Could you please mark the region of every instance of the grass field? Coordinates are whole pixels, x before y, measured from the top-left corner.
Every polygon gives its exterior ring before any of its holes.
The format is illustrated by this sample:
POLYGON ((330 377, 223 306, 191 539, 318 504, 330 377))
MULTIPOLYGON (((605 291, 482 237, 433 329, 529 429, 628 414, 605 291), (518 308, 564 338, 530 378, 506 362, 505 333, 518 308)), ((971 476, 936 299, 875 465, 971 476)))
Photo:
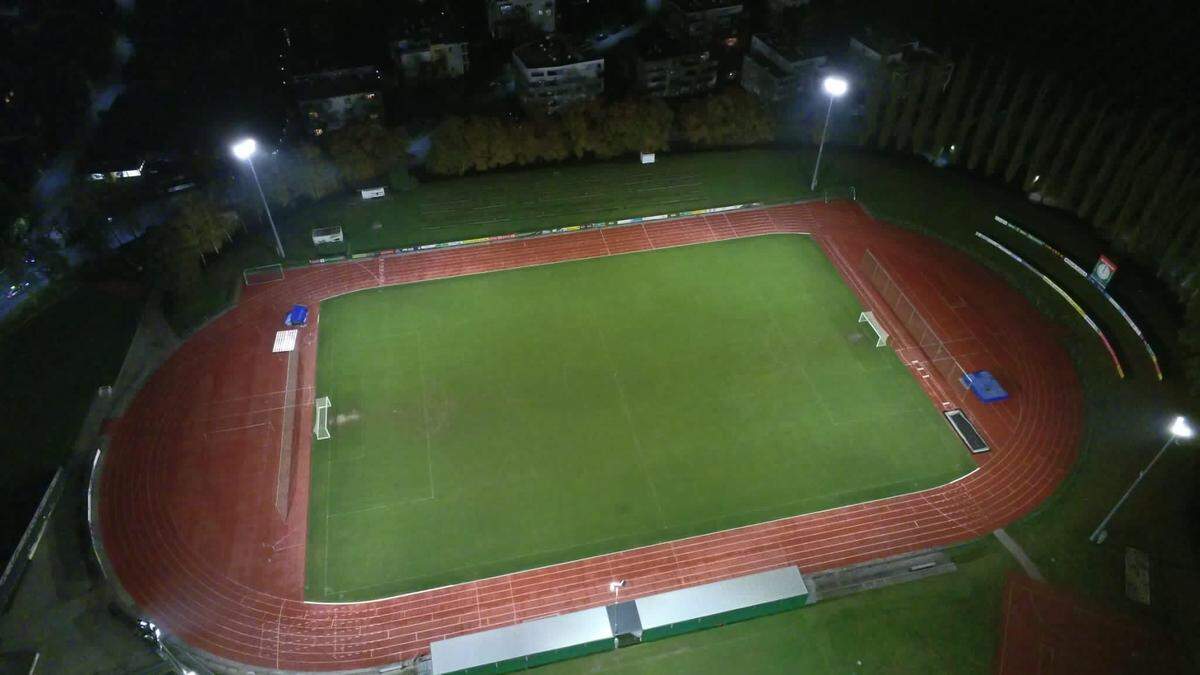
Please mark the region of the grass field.
POLYGON ((359 292, 322 303, 316 393, 332 397, 331 440, 313 444, 306 596, 315 601, 355 600, 406 592, 935 486, 968 472, 974 463, 891 349, 875 349, 873 335, 859 336, 858 302, 815 243, 803 236, 777 235, 359 292))
POLYGON ((305 260, 316 255, 310 236, 311 228, 342 225, 351 251, 367 251, 617 219, 674 212, 753 201, 789 201, 807 191, 812 152, 745 151, 660 154, 657 164, 643 165, 634 157, 602 163, 554 166, 429 182, 410 192, 390 194, 386 199, 363 201, 356 195, 339 195, 293 213, 284 222, 288 254, 305 260))

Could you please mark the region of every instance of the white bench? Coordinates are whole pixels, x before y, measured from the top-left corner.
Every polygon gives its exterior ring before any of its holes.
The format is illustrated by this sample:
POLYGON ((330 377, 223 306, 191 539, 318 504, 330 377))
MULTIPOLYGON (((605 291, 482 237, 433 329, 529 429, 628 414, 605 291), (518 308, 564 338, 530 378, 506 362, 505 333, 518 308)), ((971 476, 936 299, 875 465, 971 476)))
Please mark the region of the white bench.
POLYGON ((886 346, 889 338, 889 334, 877 320, 872 311, 865 311, 860 314, 858 323, 867 322, 877 335, 876 347, 881 347, 886 346))

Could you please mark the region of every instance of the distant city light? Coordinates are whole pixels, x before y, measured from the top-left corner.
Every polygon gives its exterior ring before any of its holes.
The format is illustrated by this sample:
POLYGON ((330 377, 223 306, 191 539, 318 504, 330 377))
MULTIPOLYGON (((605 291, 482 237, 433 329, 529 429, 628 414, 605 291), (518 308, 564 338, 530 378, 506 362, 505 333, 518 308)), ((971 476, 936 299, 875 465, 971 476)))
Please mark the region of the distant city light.
POLYGON ((240 160, 247 160, 255 153, 257 146, 255 139, 247 138, 233 145, 232 150, 233 154, 240 160))
POLYGON ((834 97, 839 97, 845 94, 848 89, 848 84, 846 80, 840 77, 831 76, 824 79, 823 86, 825 92, 834 97))

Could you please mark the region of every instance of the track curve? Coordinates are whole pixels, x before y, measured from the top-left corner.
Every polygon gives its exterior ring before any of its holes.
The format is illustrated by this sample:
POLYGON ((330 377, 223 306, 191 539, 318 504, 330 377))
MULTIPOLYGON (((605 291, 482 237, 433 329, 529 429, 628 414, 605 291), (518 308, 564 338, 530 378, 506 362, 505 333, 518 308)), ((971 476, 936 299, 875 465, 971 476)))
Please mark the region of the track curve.
POLYGON ((976 538, 1027 514, 1054 491, 1074 464, 1083 421, 1081 387, 1067 352, 1052 337, 1056 329, 1000 278, 943 244, 878 222, 850 203, 811 203, 364 260, 288 271, 285 281, 247 289, 238 305, 193 336, 149 379, 112 431, 99 482, 99 534, 110 568, 128 595, 165 630, 209 655, 250 666, 294 670, 347 670, 393 663, 427 651, 431 640, 609 602, 608 581, 626 578, 625 599, 791 564, 809 572, 976 538), (964 365, 994 371, 1014 396, 1002 404, 983 407, 958 388, 913 374, 937 406, 944 400, 968 410, 994 449, 975 472, 954 482, 924 491, 383 600, 351 604, 317 604, 303 602, 309 447, 316 340, 315 320, 300 334, 295 400, 285 398, 288 358, 269 351, 280 319, 293 302, 308 303, 317 316, 321 299, 364 288, 730 238, 784 232, 813 234, 848 283, 888 326, 904 360, 922 360, 920 351, 854 269, 868 246, 964 365), (285 415, 293 415, 292 492, 283 513, 277 509, 276 488, 285 415))

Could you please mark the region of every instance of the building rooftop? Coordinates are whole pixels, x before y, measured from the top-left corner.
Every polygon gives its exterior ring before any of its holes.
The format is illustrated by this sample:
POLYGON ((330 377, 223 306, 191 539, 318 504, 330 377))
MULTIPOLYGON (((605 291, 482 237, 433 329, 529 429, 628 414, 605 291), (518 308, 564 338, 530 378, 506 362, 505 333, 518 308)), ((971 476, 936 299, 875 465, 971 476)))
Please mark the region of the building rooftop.
POLYGON ((793 63, 825 55, 814 50, 805 48, 792 39, 776 33, 757 33, 752 37, 758 40, 788 61, 793 63))
POLYGON ((784 78, 793 75, 793 73, 785 70, 776 63, 759 53, 751 51, 746 53, 744 58, 751 60, 756 64, 769 71, 771 75, 777 78, 784 78))
POLYGON ((709 51, 707 47, 701 44, 678 39, 661 28, 657 28, 640 33, 637 40, 637 53, 640 58, 646 60, 664 59, 681 56, 705 53, 709 51))
POLYGON ((293 77, 297 100, 311 100, 336 97, 359 93, 378 91, 382 88, 382 76, 379 68, 375 66, 357 66, 359 67, 314 72, 293 77))
POLYGON ((560 35, 551 35, 539 40, 521 45, 514 50, 514 54, 526 68, 542 68, 594 60, 601 60, 602 57, 584 53, 581 49, 571 44, 560 35))
POLYGON ((903 46, 913 44, 918 42, 917 38, 910 34, 889 28, 869 26, 852 34, 852 38, 865 45, 878 53, 886 55, 898 52, 903 46))
POLYGON ((742 3, 735 0, 672 0, 678 7, 685 12, 698 12, 727 7, 741 7, 742 3))

